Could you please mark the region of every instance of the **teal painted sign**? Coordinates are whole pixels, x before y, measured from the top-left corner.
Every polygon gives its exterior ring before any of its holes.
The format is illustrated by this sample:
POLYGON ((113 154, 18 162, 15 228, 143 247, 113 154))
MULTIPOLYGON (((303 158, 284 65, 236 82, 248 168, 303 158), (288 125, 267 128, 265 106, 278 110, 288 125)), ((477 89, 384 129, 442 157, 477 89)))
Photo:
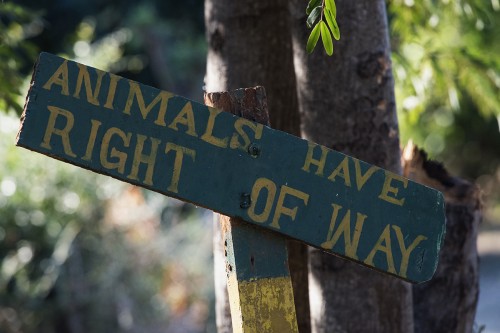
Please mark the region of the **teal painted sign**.
POLYGON ((238 217, 254 225, 272 230, 325 251, 414 282, 422 282, 431 278, 436 268, 445 230, 444 199, 440 192, 413 182, 398 175, 324 147, 262 125, 139 83, 43 52, 35 67, 18 138, 18 145, 84 168, 202 206, 231 217, 238 217))

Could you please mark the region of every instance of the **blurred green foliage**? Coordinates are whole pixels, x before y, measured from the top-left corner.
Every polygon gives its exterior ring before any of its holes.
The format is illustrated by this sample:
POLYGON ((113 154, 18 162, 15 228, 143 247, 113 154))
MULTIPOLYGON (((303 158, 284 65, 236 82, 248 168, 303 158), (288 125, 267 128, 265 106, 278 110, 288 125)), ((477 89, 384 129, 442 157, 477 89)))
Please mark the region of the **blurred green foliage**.
POLYGON ((6 0, 0 4, 0 74, 7 79, 0 83, 0 107, 4 110, 13 107, 18 113, 22 110, 19 97, 23 79, 30 73, 38 52, 43 51, 59 54, 143 83, 171 91, 196 100, 202 100, 202 91, 205 66, 206 46, 204 34, 203 2, 192 0, 183 1, 182 5, 158 0, 136 2, 132 1, 104 0, 22 0, 15 3, 6 0))
POLYGON ((469 99, 481 114, 486 117, 500 114, 500 100, 498 96, 500 85, 500 59, 497 55, 500 51, 500 43, 497 37, 500 32, 500 9, 497 0, 432 1, 428 0, 416 2, 412 0, 392 0, 390 4, 393 45, 395 51, 396 72, 400 78, 399 89, 404 93, 411 94, 417 98, 409 101, 403 105, 404 109, 423 111, 437 105, 455 111, 461 108, 460 99, 469 99))
POLYGON ((18 122, 16 118, 0 114, 0 155, 5 157, 0 165, 0 332, 123 332, 128 331, 153 332, 170 327, 187 332, 203 332, 206 327, 213 296, 213 274, 211 270, 211 236, 212 220, 200 216, 201 211, 180 202, 124 184, 110 178, 92 173, 15 147, 14 143, 18 122))
POLYGON ((71 0, 34 1, 26 0, 14 3, 9 1, 0 3, 0 107, 0 261, 0 332, 192 332, 205 332, 213 320, 213 276, 211 260, 212 220, 200 215, 203 211, 186 204, 128 186, 118 182, 15 147, 16 132, 20 113, 32 66, 39 51, 51 52, 158 87, 164 88, 195 99, 201 100, 206 49, 204 40, 202 3, 198 1, 185 1, 183 6, 159 1, 135 2, 131 1, 71 0))
POLYGON ((40 32, 41 28, 41 23, 33 11, 28 10, 21 6, 9 2, 0 4, 0 78, 0 110, 14 110, 19 113, 23 110, 19 104, 21 94, 21 90, 24 77, 18 74, 26 68, 27 64, 32 65, 32 61, 36 55, 36 46, 26 40, 40 32))
POLYGON ((1 306, 0 311, 0 330, 5 332, 34 331, 51 323, 47 320, 56 309, 51 299, 55 296, 55 285, 62 272, 65 263, 70 253, 70 249, 78 233, 87 228, 102 216, 103 206, 98 199, 98 195, 104 195, 106 189, 103 185, 95 187, 98 182, 95 176, 80 172, 56 161, 42 159, 42 156, 24 153, 14 146, 14 140, 17 121, 4 115, 0 115, 0 156, 4 157, 0 167, 0 256, 1 260, 0 291, 1 306))

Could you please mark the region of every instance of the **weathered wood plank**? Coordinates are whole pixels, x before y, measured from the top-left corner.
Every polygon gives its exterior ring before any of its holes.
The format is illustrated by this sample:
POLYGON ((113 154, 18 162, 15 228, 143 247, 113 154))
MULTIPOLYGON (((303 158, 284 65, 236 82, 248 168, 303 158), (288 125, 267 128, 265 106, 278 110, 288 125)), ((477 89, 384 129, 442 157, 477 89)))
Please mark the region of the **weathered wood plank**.
MULTIPOLYGON (((254 332, 298 332, 298 328, 293 294, 293 290, 290 272, 288 266, 288 260, 286 239, 279 234, 263 229, 259 230, 238 218, 231 218, 220 214, 221 230, 226 262, 227 281, 233 331, 249 333, 254 332)), ((205 94, 205 104, 245 118, 252 118, 262 124, 269 125, 269 118, 264 87, 256 87, 227 92, 205 94)))
POLYGON ((413 282, 421 282, 430 279, 435 271, 445 231, 444 201, 441 193, 395 174, 316 144, 169 93, 42 52, 36 66, 18 137, 18 145, 97 172, 211 209, 231 217, 239 217, 252 224, 272 230, 328 252, 413 282))

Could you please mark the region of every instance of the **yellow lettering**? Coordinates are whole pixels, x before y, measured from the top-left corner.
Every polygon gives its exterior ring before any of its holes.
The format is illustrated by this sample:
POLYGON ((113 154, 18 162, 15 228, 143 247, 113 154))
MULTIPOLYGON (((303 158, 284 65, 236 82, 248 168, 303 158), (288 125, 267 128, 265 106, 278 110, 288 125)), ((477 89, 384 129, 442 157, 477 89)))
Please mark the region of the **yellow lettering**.
POLYGON ((108 93, 107 97, 106 102, 104 105, 104 107, 109 109, 114 110, 113 104, 117 86, 118 81, 122 78, 118 76, 110 73, 109 72, 110 80, 110 81, 108 93))
POLYGON ((102 123, 96 120, 92 119, 91 122, 92 125, 87 146, 86 153, 84 157, 82 159, 86 161, 91 161, 92 159, 92 155, 95 144, 97 134, 98 130, 102 123))
POLYGON ((394 204, 402 206, 404 204, 405 198, 397 199, 396 197, 398 193, 399 189, 391 185, 392 180, 394 180, 402 182, 405 189, 408 185, 408 179, 398 175, 391 172, 385 171, 385 179, 384 183, 383 188, 379 197, 379 198, 388 202, 394 204), (389 196, 389 194, 393 194, 393 196, 389 196))
POLYGON ((368 216, 358 213, 357 214, 353 237, 351 239, 351 211, 348 209, 336 231, 334 232, 337 219, 342 206, 336 204, 332 204, 333 210, 330 226, 326 242, 325 242, 320 246, 326 249, 332 249, 343 234, 344 242, 345 254, 354 259, 358 259, 357 252, 360 237, 364 222, 367 217, 368 216))
POLYGON ((346 156, 343 160, 332 173, 328 178, 329 180, 334 181, 335 181, 335 177, 340 176, 338 177, 344 178, 345 185, 350 187, 351 185, 349 170, 349 166, 348 164, 349 158, 350 157, 346 156))
POLYGON ((263 223, 269 218, 276 193, 277 188, 275 184, 270 180, 266 178, 260 178, 256 180, 253 186, 251 196, 251 205, 248 210, 248 216, 254 221, 258 223, 263 223), (262 189, 267 189, 267 196, 265 205, 262 213, 258 214, 255 211, 256 205, 260 195, 262 189))
POLYGON ((69 138, 69 133, 72 129, 74 125, 74 118, 73 114, 69 111, 64 109, 53 106, 46 106, 50 112, 50 114, 43 141, 40 145, 42 147, 51 150, 51 146, 50 142, 53 134, 60 136, 62 141, 65 154, 71 157, 76 157, 76 154, 72 151, 69 138), (63 129, 59 129, 55 128, 58 115, 66 118, 66 123, 63 129))
POLYGON ((150 154, 148 155, 143 154, 144 142, 146 141, 147 137, 143 135, 137 134, 137 143, 135 149, 134 157, 132 165, 132 169, 130 173, 127 177, 132 180, 139 180, 138 177, 139 168, 141 163, 145 163, 147 166, 146 175, 145 175, 143 183, 147 185, 153 185, 153 181, 152 179, 154 171, 155 164, 157 152, 157 149, 161 141, 158 139, 150 137, 151 147, 150 154))
POLYGON ((195 128, 195 123, 192 105, 191 102, 188 101, 183 108, 168 127, 174 130, 178 131, 177 125, 180 124, 186 126, 187 128, 186 134, 197 137, 197 134, 195 128))
POLYGON ((99 95, 103 77, 105 72, 98 70, 96 70, 97 75, 97 79, 95 88, 93 92, 92 91, 90 76, 86 66, 78 63, 76 64, 79 68, 79 72, 76 85, 75 92, 73 96, 74 97, 79 99, 82 86, 84 84, 88 102, 94 105, 99 106, 98 95, 99 95))
POLYGON ((140 86, 137 82, 129 81, 130 88, 124 111, 123 112, 130 115, 132 106, 135 99, 140 111, 143 118, 145 120, 152 109, 160 102, 160 105, 157 119, 154 123, 161 126, 166 126, 165 120, 165 116, 167 108, 167 101, 174 96, 172 94, 165 91, 160 91, 158 95, 146 106, 140 86))
POLYGON ((207 126, 205 132, 201 137, 202 140, 215 146, 222 148, 227 148, 229 139, 228 137, 223 138, 223 139, 213 136, 213 131, 215 122, 215 118, 223 111, 209 107, 208 106, 208 110, 210 113, 207 123, 207 126))
POLYGON ((191 149, 168 142, 166 145, 165 153, 168 154, 168 152, 172 150, 175 151, 175 156, 173 172, 172 179, 170 184, 167 190, 178 194, 178 188, 184 155, 188 155, 192 158, 193 162, 195 161, 196 151, 191 149))
POLYGON ((399 226, 391 226, 395 231, 402 254, 402 259, 400 267, 399 275, 406 278, 407 269, 408 267, 409 257, 411 253, 417 246, 421 242, 428 239, 426 236, 420 235, 412 242, 408 248, 405 247, 404 238, 403 234, 399 226))
POLYGON ((102 166, 110 170, 116 169, 119 173, 123 174, 125 169, 125 164, 127 159, 127 155, 125 152, 119 151, 114 147, 111 150, 109 157, 115 159, 115 162, 110 162, 108 158, 109 145, 113 136, 117 136, 122 140, 124 147, 129 147, 131 138, 131 133, 125 133, 120 128, 113 127, 108 129, 104 135, 102 141, 100 153, 100 161, 102 166))
POLYGON ((248 135, 242 128, 247 127, 254 132, 254 139, 257 140, 262 137, 263 128, 262 124, 255 123, 248 120, 244 118, 238 118, 234 125, 236 131, 233 135, 230 142, 230 148, 235 149, 239 148, 246 151, 251 143, 251 140, 248 135), (244 141, 240 142, 239 138, 240 138, 244 141))
POLYGON ((313 158, 313 155, 315 147, 319 145, 316 144, 311 142, 308 142, 308 150, 304 164, 302 168, 303 171, 310 172, 310 168, 311 164, 317 166, 317 169, 315 174, 319 176, 323 176, 324 174, 324 168, 326 161, 328 151, 327 147, 319 146, 322 152, 321 153, 321 158, 318 160, 313 158))
POLYGON ((52 84, 60 85, 61 87, 61 93, 64 95, 68 96, 69 94, 68 75, 68 71, 67 60, 64 60, 64 61, 54 73, 48 81, 44 84, 43 88, 47 90, 51 90, 52 84))
POLYGON ((364 263, 368 265, 374 266, 373 261, 375 254, 379 251, 385 253, 387 262, 388 269, 387 271, 391 273, 396 274, 393 256, 391 248, 390 229, 390 225, 387 225, 384 230, 381 234, 373 249, 371 251, 365 260, 364 263))
POLYGON ((356 181, 358 191, 360 191, 369 178, 376 172, 379 168, 375 166, 371 166, 366 172, 364 175, 362 174, 360 162, 358 159, 353 159, 355 167, 356 181))
POLYGON ((280 192, 273 219, 271 226, 277 229, 280 229, 279 222, 281 215, 286 215, 290 217, 292 221, 294 221, 297 213, 298 207, 296 206, 292 208, 286 207, 284 205, 284 201, 287 195, 293 196, 303 201, 306 206, 309 199, 309 194, 303 192, 287 186, 283 185, 280 192))

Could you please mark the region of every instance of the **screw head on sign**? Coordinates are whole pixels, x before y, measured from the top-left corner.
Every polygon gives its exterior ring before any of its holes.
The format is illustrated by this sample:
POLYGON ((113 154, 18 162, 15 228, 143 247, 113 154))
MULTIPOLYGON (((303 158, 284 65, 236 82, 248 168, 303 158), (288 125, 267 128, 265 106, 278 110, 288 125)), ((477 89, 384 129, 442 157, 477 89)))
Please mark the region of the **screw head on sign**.
POLYGON ((259 157, 261 150, 260 146, 254 143, 253 143, 249 145, 248 149, 248 153, 254 158, 255 158, 259 157))
POLYGON ((240 206, 242 209, 246 209, 250 207, 251 203, 251 199, 250 194, 246 193, 242 193, 240 197, 240 206))

